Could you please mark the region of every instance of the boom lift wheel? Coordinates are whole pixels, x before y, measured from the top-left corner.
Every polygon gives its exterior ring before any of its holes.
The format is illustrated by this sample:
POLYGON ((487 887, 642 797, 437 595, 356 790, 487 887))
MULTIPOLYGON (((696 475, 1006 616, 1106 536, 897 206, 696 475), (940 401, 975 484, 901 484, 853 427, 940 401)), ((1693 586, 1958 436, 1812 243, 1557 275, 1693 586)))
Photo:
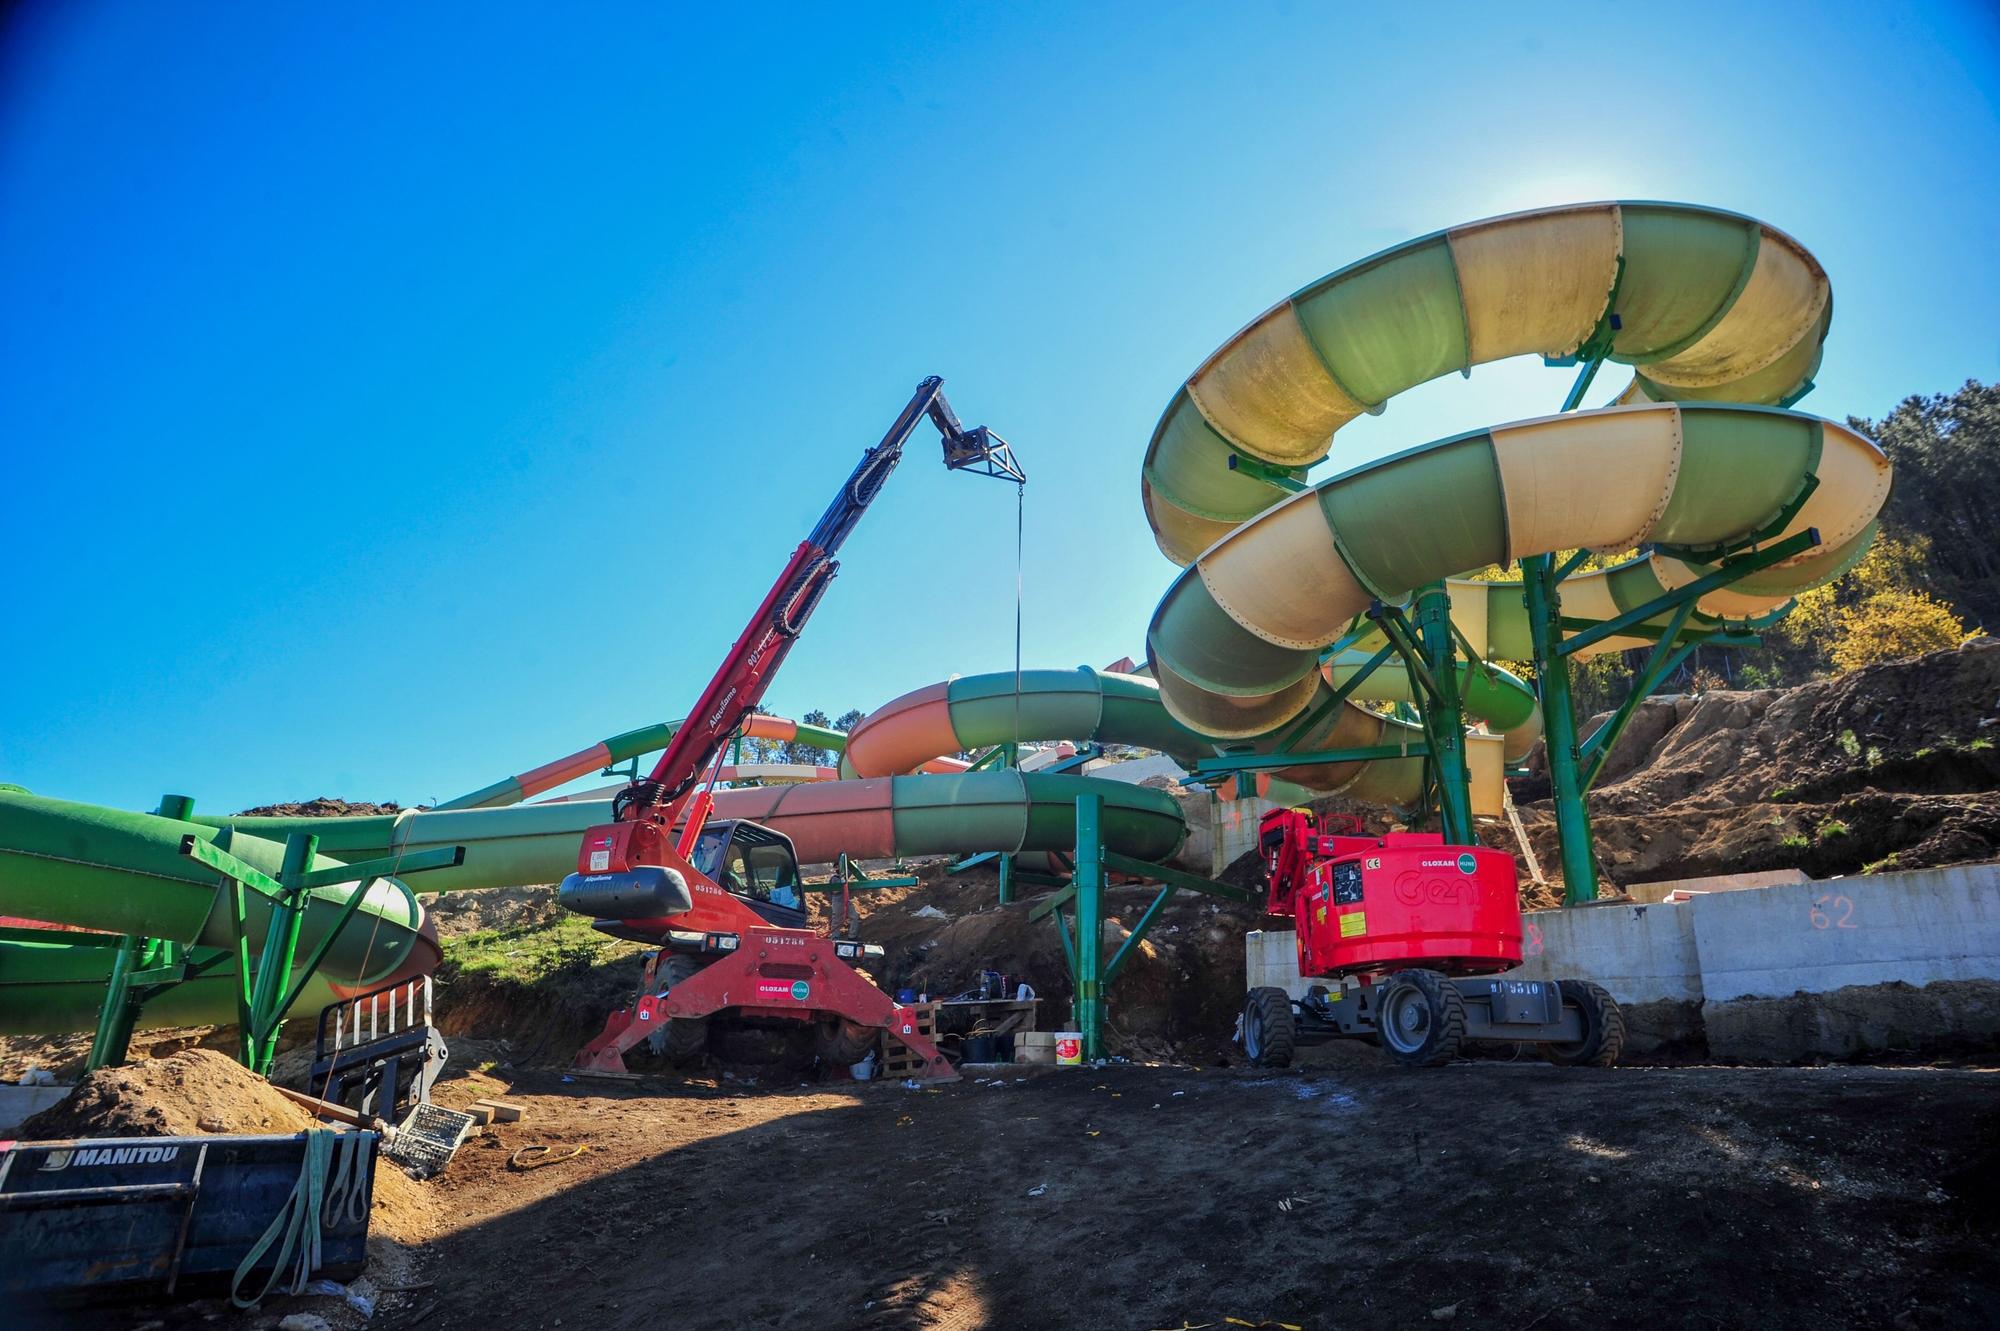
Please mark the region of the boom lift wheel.
POLYGON ((1381 1044, 1395 1060, 1407 1066, 1437 1066, 1448 1062, 1457 1055, 1466 1035, 1463 996, 1445 975, 1433 970, 1417 968, 1396 972, 1378 989, 1375 1022, 1381 1044))
POLYGON ((1609 993, 1595 982, 1563 978, 1557 983, 1564 1004, 1575 1006, 1581 1018, 1584 1034, 1581 1040, 1571 1043, 1542 1043, 1537 1047, 1545 1060, 1558 1066, 1613 1066, 1621 1056, 1626 1031, 1621 1009, 1609 993))
MULTIPOLYGON (((704 1051, 708 1036, 708 1018, 665 1018, 648 1039, 652 1050, 677 1065, 690 1061, 704 1051)), ((694 959, 685 955, 673 954, 663 959, 656 968, 656 995, 664 995, 676 984, 693 976, 701 968, 694 959)))
POLYGON ((1290 996, 1283 988, 1259 987, 1249 990, 1243 1014, 1243 1041, 1247 1058, 1255 1067, 1285 1067, 1290 1065, 1296 1045, 1296 1029, 1290 996))

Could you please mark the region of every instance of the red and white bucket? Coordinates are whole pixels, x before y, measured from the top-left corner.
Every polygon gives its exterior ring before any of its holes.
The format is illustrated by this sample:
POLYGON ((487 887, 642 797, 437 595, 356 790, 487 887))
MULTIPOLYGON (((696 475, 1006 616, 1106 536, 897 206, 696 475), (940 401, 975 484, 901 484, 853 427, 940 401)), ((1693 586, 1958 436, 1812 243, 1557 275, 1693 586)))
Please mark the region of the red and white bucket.
POLYGON ((1058 1066, 1076 1067, 1082 1065, 1082 1036, 1080 1032, 1059 1031, 1054 1033, 1055 1042, 1056 1062, 1058 1066))

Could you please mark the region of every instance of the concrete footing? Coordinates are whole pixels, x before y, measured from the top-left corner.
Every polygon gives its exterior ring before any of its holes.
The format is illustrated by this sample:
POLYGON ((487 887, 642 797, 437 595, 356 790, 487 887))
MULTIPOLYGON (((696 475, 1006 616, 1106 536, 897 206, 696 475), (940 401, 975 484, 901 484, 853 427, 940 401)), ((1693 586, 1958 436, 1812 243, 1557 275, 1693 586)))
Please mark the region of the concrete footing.
POLYGON ((0 1084, 0 1134, 11 1134, 27 1119, 60 1102, 74 1087, 66 1085, 43 1086, 0 1084))

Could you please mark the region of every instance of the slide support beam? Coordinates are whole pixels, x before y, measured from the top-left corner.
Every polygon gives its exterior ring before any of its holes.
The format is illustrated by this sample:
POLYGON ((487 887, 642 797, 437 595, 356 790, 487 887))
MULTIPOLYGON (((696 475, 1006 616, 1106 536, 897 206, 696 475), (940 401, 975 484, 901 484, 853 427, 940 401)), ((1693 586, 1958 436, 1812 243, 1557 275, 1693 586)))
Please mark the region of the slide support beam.
POLYGON ((1101 832, 1103 800, 1098 794, 1079 795, 1076 805, 1076 847, 1075 872, 1077 919, 1075 946, 1075 981, 1077 1020, 1082 1037, 1082 1057, 1089 1062, 1103 1057, 1102 1034, 1103 1012, 1101 950, 1105 867, 1101 832))

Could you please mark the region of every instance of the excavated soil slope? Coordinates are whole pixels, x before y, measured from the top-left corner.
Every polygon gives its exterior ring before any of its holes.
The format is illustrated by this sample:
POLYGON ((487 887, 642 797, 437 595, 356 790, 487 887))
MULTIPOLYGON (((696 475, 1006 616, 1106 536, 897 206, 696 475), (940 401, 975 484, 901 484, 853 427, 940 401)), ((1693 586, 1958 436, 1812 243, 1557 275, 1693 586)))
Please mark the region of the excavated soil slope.
MULTIPOLYGON (((1590 798, 1598 856, 1606 882, 1615 885, 1794 867, 1816 877, 2000 860, 2000 645, 1988 642, 1885 664, 1783 690, 1729 691, 1650 701, 1639 708, 1590 798)), ((1516 783, 1515 800, 1546 873, 1556 878, 1559 867, 1547 780, 1541 776, 1516 783)))

